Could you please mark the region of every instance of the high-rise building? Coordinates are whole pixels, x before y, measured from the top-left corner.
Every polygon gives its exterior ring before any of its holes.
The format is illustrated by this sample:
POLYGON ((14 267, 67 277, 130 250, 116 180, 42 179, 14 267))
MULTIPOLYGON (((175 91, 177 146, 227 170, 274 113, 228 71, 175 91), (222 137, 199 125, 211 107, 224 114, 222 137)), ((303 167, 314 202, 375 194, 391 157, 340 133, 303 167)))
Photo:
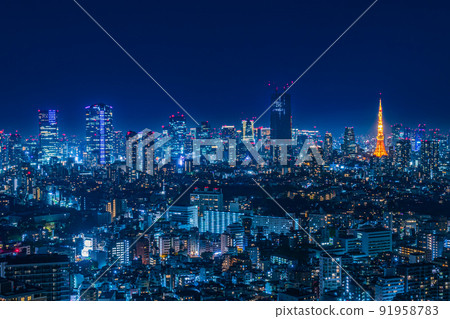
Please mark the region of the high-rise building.
POLYGON ((1 130, 0 133, 0 169, 7 165, 8 163, 8 135, 4 133, 4 130, 1 130))
POLYGON ((439 170, 439 161, 440 157, 439 150, 439 141, 435 140, 426 140, 422 142, 420 150, 420 167, 425 176, 430 178, 434 178, 438 174, 439 170))
POLYGON ((326 293, 331 291, 336 290, 342 286, 342 278, 340 266, 341 262, 341 257, 337 256, 330 256, 326 254, 321 254, 319 261, 319 282, 320 298, 323 299, 323 297, 326 293))
POLYGON ((141 260, 142 264, 146 265, 150 264, 150 244, 149 240, 146 236, 142 236, 136 243, 136 257, 141 260))
POLYGON ((392 251, 392 233, 390 230, 371 228, 369 229, 361 229, 357 230, 357 235, 361 242, 361 249, 363 253, 370 257, 375 256, 378 254, 392 251))
POLYGON ((222 139, 235 139, 236 137, 236 131, 235 126, 231 126, 227 125, 229 126, 222 126, 221 131, 221 135, 222 139))
POLYGON ((11 134, 10 135, 8 139, 7 145, 8 163, 10 166, 17 165, 23 161, 23 151, 22 138, 20 134, 16 131, 15 133, 11 134))
POLYGON ((240 217, 244 214, 241 213, 224 211, 204 211, 202 215, 199 218, 199 229, 200 233, 209 232, 215 234, 219 234, 223 233, 228 225, 235 223, 240 221, 240 217))
POLYGON ((44 163, 48 163, 50 159, 56 157, 61 158, 61 155, 59 151, 59 138, 58 115, 58 110, 38 110, 39 122, 39 144, 41 151, 41 159, 44 163))
POLYGON ((376 283, 375 288, 375 300, 380 301, 393 301, 396 296, 404 293, 404 278, 399 276, 385 276, 383 277, 379 277, 376 283))
POLYGON ((202 121, 199 127, 197 127, 196 134, 196 138, 201 139, 207 139, 211 137, 211 127, 208 121, 202 121))
POLYGON ((169 135, 172 139, 170 142, 171 148, 172 159, 178 162, 180 158, 185 155, 185 146, 187 133, 186 120, 184 115, 178 112, 176 115, 171 115, 169 119, 169 135))
POLYGON ((206 210, 213 211, 223 211, 223 195, 220 189, 214 188, 205 187, 204 189, 195 188, 193 192, 190 195, 190 204, 199 208, 200 213, 206 210))
POLYGON ((179 252, 180 248, 180 239, 179 237, 172 234, 166 234, 159 237, 159 246, 160 258, 164 258, 169 255, 176 254, 179 252))
POLYGON ((422 142, 425 138, 426 132, 426 125, 424 124, 419 124, 418 128, 416 129, 414 133, 410 133, 415 135, 411 138, 414 138, 414 145, 413 149, 415 152, 419 152, 421 148, 422 142))
POLYGON ((254 121, 252 120, 243 120, 242 123, 242 139, 246 141, 253 141, 255 140, 254 131, 254 121))
POLYGON ((188 226, 191 228, 198 227, 198 207, 196 206, 171 206, 168 212, 168 219, 175 222, 179 223, 179 224, 188 226))
POLYGON ((67 255, 49 254, 42 255, 29 255, 7 256, 5 260, 4 271, 4 277, 10 279, 18 280, 26 284, 36 286, 44 290, 43 295, 45 295, 49 301, 54 301, 69 300, 70 291, 69 270, 69 259, 67 255))
POLYGON ((357 147, 354 129, 353 127, 345 127, 344 136, 344 141, 342 145, 342 150, 344 154, 344 155, 349 156, 357 154, 358 147, 357 147))
POLYGON ((398 268, 398 274, 404 278, 404 292, 405 298, 403 299, 410 300, 419 301, 434 300, 435 296, 436 288, 432 283, 434 283, 436 279, 437 274, 434 273, 434 265, 430 263, 420 262, 422 263, 406 264, 400 265, 398 268))
POLYGON ((384 133, 383 125, 382 108, 381 98, 380 97, 379 108, 378 119, 377 138, 377 142, 375 150, 373 155, 377 157, 388 156, 387 152, 385 148, 384 133))
POLYGON ((113 154, 114 160, 121 160, 125 159, 126 155, 126 140, 124 135, 122 131, 115 131, 113 141, 114 141, 113 154))
POLYGON ((110 262, 113 263, 117 260, 117 264, 122 265, 129 265, 130 263, 130 258, 129 253, 130 245, 128 240, 118 240, 111 247, 109 252, 110 262))
POLYGON ((324 160, 327 164, 328 163, 330 162, 332 158, 333 148, 333 138, 331 133, 327 132, 325 135, 323 147, 323 154, 324 160))
POLYGON ((431 255, 431 260, 433 260, 437 258, 442 256, 444 249, 444 240, 440 235, 431 233, 423 233, 418 235, 418 247, 421 248, 428 250, 428 251, 431 255))
POLYGON ((270 139, 292 139, 292 128, 291 105, 291 97, 288 93, 284 94, 278 92, 278 91, 272 95, 271 99, 272 105, 271 109, 270 128, 270 139))
POLYGON ((409 169, 411 161, 411 141, 408 139, 398 139, 395 145, 394 156, 394 164, 397 169, 402 172, 406 172, 409 169))
POLYGON ((111 163, 114 143, 113 117, 112 106, 104 104, 96 104, 85 107, 86 113, 86 150, 88 159, 94 163, 102 165, 111 163))
POLYGON ((391 126, 392 130, 392 145, 395 149, 396 145, 396 144, 399 140, 404 138, 404 136, 403 125, 398 123, 391 126))

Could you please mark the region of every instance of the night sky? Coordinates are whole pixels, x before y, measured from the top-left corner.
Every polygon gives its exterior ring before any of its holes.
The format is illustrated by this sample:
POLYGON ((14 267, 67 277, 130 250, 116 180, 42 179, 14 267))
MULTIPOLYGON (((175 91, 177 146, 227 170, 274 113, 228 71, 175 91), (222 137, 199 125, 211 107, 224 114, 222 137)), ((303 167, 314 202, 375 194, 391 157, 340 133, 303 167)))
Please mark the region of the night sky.
MULTIPOLYGON (((244 118, 258 117, 270 103, 271 88, 266 85, 269 80, 280 85, 294 80, 370 5, 373 0, 255 1, 128 1, 80 0, 81 4, 150 72, 198 121, 209 120, 212 125, 237 124, 244 118)), ((427 123, 429 128, 449 129, 450 102, 450 2, 443 0, 380 0, 291 90, 294 127, 342 133, 344 126, 355 126, 357 134, 375 133, 378 93, 383 92, 384 115, 387 125, 399 122, 415 127, 420 123, 427 123)), ((0 54, 0 128, 10 131, 17 129, 25 135, 37 134, 37 108, 59 109, 62 131, 71 134, 84 134, 84 106, 100 102, 114 105, 115 128, 123 130, 159 129, 168 122, 169 115, 181 110, 70 0, 2 0, 0 4, 0 28, 2 43, 0 54)), ((258 124, 269 126, 268 112, 258 124)))

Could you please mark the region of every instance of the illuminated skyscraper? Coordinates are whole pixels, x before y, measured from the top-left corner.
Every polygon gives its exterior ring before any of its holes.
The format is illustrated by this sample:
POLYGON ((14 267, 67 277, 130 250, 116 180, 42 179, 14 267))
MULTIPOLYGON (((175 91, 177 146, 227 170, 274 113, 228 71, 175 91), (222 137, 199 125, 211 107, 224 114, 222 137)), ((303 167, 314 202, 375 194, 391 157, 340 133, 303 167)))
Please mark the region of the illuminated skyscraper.
POLYGON ((325 254, 321 254, 319 261, 320 272, 319 273, 319 280, 320 298, 322 299, 327 292, 336 290, 342 286, 341 270, 340 267, 341 261, 341 257, 335 256, 330 256, 325 254))
POLYGON ((236 130, 234 126, 222 126, 221 131, 221 135, 222 139, 235 139, 236 137, 236 130))
POLYGON ((404 138, 403 125, 401 124, 394 124, 392 127, 392 146, 395 148, 398 140, 399 141, 402 138, 404 138))
POLYGON ((325 137, 323 147, 323 155, 325 162, 329 162, 330 161, 332 157, 333 147, 333 141, 332 134, 328 132, 325 135, 325 137))
POLYGON ((16 131, 17 132, 10 135, 8 140, 7 145, 8 163, 10 166, 19 164, 23 160, 22 141, 21 135, 16 131))
POLYGON ((255 140, 254 135, 254 121, 252 120, 243 120, 242 123, 243 140, 249 141, 253 141, 255 140))
POLYGON ((284 94, 276 92, 272 96, 272 101, 270 125, 271 133, 270 139, 291 139, 292 135, 292 129, 291 106, 291 96, 288 94, 284 94))
POLYGON ((178 161, 180 157, 185 155, 185 149, 186 137, 187 133, 186 120, 184 115, 178 112, 176 115, 171 115, 169 119, 169 134, 173 140, 169 141, 172 148, 171 153, 172 151, 172 159, 176 160, 178 161))
POLYGON ((58 137, 59 139, 58 116, 58 110, 38 110, 39 122, 39 143, 41 151, 41 160, 46 163, 53 157, 60 157, 58 144, 59 144, 58 137))
POLYGON ((8 164, 8 150, 7 145, 8 139, 8 135, 4 133, 3 129, 1 132, 0 130, 0 168, 2 168, 8 164))
POLYGON ((86 106, 86 150, 89 158, 97 163, 103 165, 111 162, 113 149, 113 119, 112 106, 101 104, 94 104, 96 105, 86 106))
POLYGON ((433 178, 438 173, 440 153, 439 155, 439 141, 432 141, 426 140, 422 142, 420 150, 420 167, 422 171, 426 177, 433 178))
POLYGON ((377 157, 387 156, 388 155, 385 148, 384 134, 383 125, 382 112, 382 108, 381 97, 380 100, 379 106, 378 123, 377 143, 375 151, 373 155, 377 157))
POLYGON ((113 150, 114 150, 113 154, 115 159, 124 159, 126 155, 126 142, 125 137, 122 131, 115 131, 114 134, 114 146, 113 150))
POLYGON ((411 141, 408 139, 401 139, 396 142, 395 146, 394 157, 394 164, 398 170, 403 171, 401 172, 406 172, 410 165, 411 159, 411 141))
POLYGON ((342 150, 344 154, 348 156, 357 154, 357 144, 356 144, 354 128, 352 127, 346 127, 344 133, 344 142, 342 146, 342 150))

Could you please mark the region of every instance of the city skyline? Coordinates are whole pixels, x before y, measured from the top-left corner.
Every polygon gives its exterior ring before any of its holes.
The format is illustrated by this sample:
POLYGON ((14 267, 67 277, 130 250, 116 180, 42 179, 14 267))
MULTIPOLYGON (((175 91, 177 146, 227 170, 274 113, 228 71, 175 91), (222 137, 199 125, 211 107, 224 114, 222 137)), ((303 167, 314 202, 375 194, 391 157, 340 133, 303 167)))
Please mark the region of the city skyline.
MULTIPOLYGON (((122 13, 114 4, 108 4, 108 13, 101 2, 87 5, 87 9, 142 62, 199 122, 208 120, 214 126, 237 123, 243 119, 259 116, 268 105, 272 91, 266 86, 269 81, 282 86, 295 79, 318 54, 353 20, 367 4, 349 0, 339 17, 334 15, 337 5, 330 1, 322 1, 307 8, 302 3, 290 2, 280 5, 269 2, 262 6, 244 5, 242 12, 255 11, 257 17, 248 17, 259 23, 270 17, 273 25, 253 30, 256 37, 253 41, 239 32, 249 27, 250 22, 226 5, 215 11, 212 4, 206 5, 201 14, 194 12, 200 22, 192 26, 192 32, 185 31, 178 35, 178 26, 186 22, 184 15, 194 10, 183 5, 176 12, 162 3, 153 8, 160 16, 115 27, 113 21, 120 21, 122 13), (187 45, 181 34, 195 43, 204 42, 197 48, 187 45), (209 23, 212 29, 197 32, 202 23, 209 23), (313 38, 303 31, 307 26, 318 34, 313 38), (236 17, 234 26, 228 25, 225 16, 236 17), (165 34, 174 40, 164 48, 165 34), (175 52, 167 53, 168 48, 181 43, 175 52), (229 68, 230 53, 236 66, 229 68), (322 20, 328 20, 327 27, 317 24, 322 20), (223 50, 221 43, 230 45, 230 50, 223 50), (209 55, 203 50, 205 46, 211 49, 209 55), (176 64, 169 68, 169 59, 176 64), (149 30, 160 31, 159 36, 149 30), (250 44, 258 46, 257 52, 250 44), (226 64, 217 63, 221 58, 226 64), (283 62, 287 55, 289 63, 283 62)), ((414 1, 403 7, 399 2, 379 2, 291 91, 293 122, 294 127, 327 129, 335 133, 345 126, 357 126, 362 135, 371 132, 374 126, 372 100, 379 91, 384 93, 386 127, 398 122, 414 127, 419 119, 432 127, 449 128, 443 119, 447 117, 447 89, 450 65, 442 55, 446 50, 444 43, 433 41, 448 29, 448 22, 444 17, 449 7, 431 8, 422 2, 414 1), (419 14, 422 20, 413 19, 419 14)), ((7 59, 14 53, 21 61, 20 89, 28 94, 19 94, 17 73, 7 63, 3 68, 5 76, 0 86, 3 90, 0 103, 5 108, 0 127, 9 131, 36 126, 30 118, 18 118, 12 110, 20 110, 25 114, 36 109, 60 109, 61 123, 69 134, 78 134, 84 120, 78 109, 82 106, 103 102, 117 107, 118 128, 122 130, 156 127, 165 121, 167 111, 174 114, 180 109, 131 63, 123 53, 72 3, 55 2, 53 7, 36 7, 42 18, 33 17, 35 30, 30 30, 26 12, 17 17, 19 4, 3 4, 10 15, 1 20, 11 33, 6 40, 12 49, 2 53, 7 59), (59 9, 73 26, 54 32, 46 32, 61 19, 56 13, 50 19, 44 19, 59 9), (35 53, 30 57, 21 39, 29 30, 34 38, 27 38, 35 53), (80 48, 74 52, 68 44, 69 40, 80 48), (99 81, 93 80, 100 74, 110 74, 99 81), (43 74, 38 81, 34 74, 43 74), (59 49, 51 50, 57 43, 59 49)), ((131 4, 125 11, 131 15, 150 14, 146 4, 131 4)), ((269 126, 270 116, 260 119, 263 126, 269 126)))
MULTIPOLYGON (((203 2, 110 1, 45 1, 0 3, 0 26, 5 32, 5 50, 0 50, 0 108, 0 301, 274 301, 275 317, 291 315, 309 302, 353 301, 370 302, 360 307, 343 306, 338 313, 353 314, 437 316, 447 304, 380 305, 371 301, 450 301, 450 107, 450 61, 447 57, 450 5, 411 0, 355 0, 203 2), (291 309, 279 302, 306 302, 291 309)), ((334 304, 315 303, 311 309, 321 304, 333 317, 334 304)), ((190 311, 193 317, 212 313, 190 311)))

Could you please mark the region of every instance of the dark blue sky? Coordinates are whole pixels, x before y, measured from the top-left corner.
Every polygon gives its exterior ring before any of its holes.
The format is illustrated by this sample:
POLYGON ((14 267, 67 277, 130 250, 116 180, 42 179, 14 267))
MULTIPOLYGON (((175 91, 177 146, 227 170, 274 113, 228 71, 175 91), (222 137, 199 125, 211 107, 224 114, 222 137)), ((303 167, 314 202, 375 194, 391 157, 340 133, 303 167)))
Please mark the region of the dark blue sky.
MULTIPOLYGON (((271 91, 266 85, 267 81, 283 83, 293 80, 315 59, 371 4, 372 0, 256 1, 95 1, 79 0, 83 6, 199 121, 208 120, 214 125, 236 124, 243 118, 258 117, 269 104, 271 91)), ((448 130, 450 111, 450 42, 450 5, 447 1, 381 0, 291 89, 294 126, 309 129, 316 125, 318 129, 342 133, 344 126, 355 126, 357 135, 375 131, 378 92, 383 92, 386 124, 398 122, 413 126, 422 123, 448 130)), ((85 105, 102 102, 115 106, 115 128, 124 130, 159 129, 178 108, 71 0, 21 1, 5 0, 0 2, 0 28, 2 43, 0 54, 0 127, 9 131, 18 129, 25 134, 37 134, 37 108, 59 108, 63 132, 83 134, 85 105)), ((269 117, 267 113, 260 123, 268 126, 269 117)))

